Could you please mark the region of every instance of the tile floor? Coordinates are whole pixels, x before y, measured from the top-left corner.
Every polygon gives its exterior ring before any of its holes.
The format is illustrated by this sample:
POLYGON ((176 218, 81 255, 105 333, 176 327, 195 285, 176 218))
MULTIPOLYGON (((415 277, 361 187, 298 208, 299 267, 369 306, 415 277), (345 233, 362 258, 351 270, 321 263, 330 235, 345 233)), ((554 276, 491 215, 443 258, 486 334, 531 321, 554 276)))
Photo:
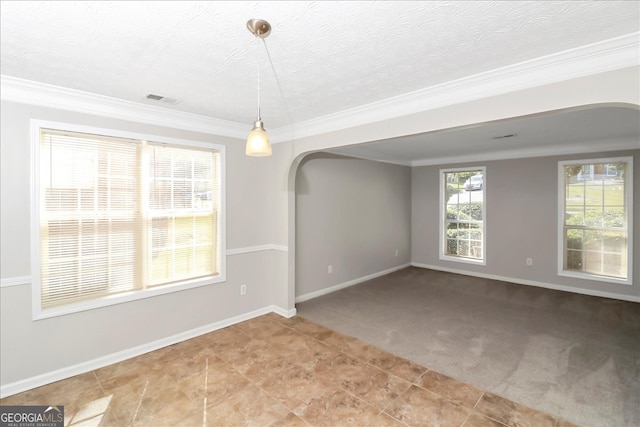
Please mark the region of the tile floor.
POLYGON ((1 405, 64 405, 66 426, 217 426, 372 426, 431 426, 480 427, 529 426, 568 427, 572 424, 427 369, 348 336, 338 333, 298 316, 290 319, 270 314, 81 375, 2 399, 1 405))

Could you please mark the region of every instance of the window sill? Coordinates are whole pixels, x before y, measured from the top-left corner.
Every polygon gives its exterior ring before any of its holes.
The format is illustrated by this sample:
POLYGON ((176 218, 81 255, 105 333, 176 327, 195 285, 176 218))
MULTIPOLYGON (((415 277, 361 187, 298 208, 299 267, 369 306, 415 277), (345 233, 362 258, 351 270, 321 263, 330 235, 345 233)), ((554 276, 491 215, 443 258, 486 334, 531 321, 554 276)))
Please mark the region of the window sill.
POLYGON ((564 277, 568 277, 578 279, 595 281, 600 282, 611 283, 619 285, 632 285, 631 273, 627 279, 618 278, 607 276, 603 276, 599 275, 566 270, 559 270, 557 275, 564 277))
POLYGON ((222 274, 200 278, 150 289, 103 297, 103 298, 55 307, 43 310, 39 305, 39 298, 34 301, 33 316, 34 321, 66 315, 124 303, 182 291, 215 284, 225 282, 227 278, 222 274))
POLYGON ((486 263, 485 259, 477 259, 460 257, 441 255, 439 259, 443 261, 448 261, 452 262, 469 264, 485 266, 487 264, 486 263))

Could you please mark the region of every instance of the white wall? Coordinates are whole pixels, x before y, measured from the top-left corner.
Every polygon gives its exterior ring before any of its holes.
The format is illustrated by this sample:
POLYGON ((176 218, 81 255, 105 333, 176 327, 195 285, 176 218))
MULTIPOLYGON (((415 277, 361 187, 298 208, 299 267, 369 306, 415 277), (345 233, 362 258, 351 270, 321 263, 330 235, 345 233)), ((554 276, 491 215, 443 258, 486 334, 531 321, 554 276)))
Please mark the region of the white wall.
MULTIPOLYGON (((139 351, 199 332, 271 310, 279 303, 286 303, 286 276, 282 274, 282 265, 287 256, 285 247, 274 247, 273 229, 258 219, 266 213, 267 221, 274 220, 271 205, 276 188, 271 185, 272 167, 270 162, 244 156, 244 142, 233 139, 56 110, 2 101, 0 155, 2 162, 0 204, 1 214, 0 265, 3 285, 0 289, 0 381, 4 394, 73 374, 139 351), (226 148, 226 182, 227 250, 244 252, 227 256, 227 282, 44 320, 31 321, 30 220, 30 124, 31 118, 224 144, 226 148), (240 297, 239 288, 241 284, 248 284, 248 294, 240 297)), ((275 307, 285 314, 291 307, 275 307)))
MULTIPOLYGON (((243 141, 187 131, 34 106, 41 98, 21 98, 20 103, 8 102, 9 96, 21 97, 22 93, 3 90, 1 111, 0 271, 3 285, 0 289, 0 395, 74 374, 74 369, 91 369, 97 363, 108 363, 112 355, 123 357, 155 343, 186 337, 192 330, 197 332, 277 307, 290 314, 294 308, 295 288, 295 166, 306 154, 336 147, 573 107, 601 103, 621 103, 640 104, 639 66, 586 76, 571 78, 565 74, 557 83, 535 83, 528 89, 509 92, 503 85, 496 89, 497 96, 478 96, 476 100, 462 102, 439 93, 438 106, 411 115, 399 111, 370 124, 347 126, 342 130, 292 140, 274 146, 274 156, 267 159, 254 159, 243 156, 243 141), (29 118, 65 122, 219 143, 227 146, 227 249, 268 245, 261 250, 229 256, 226 283, 36 322, 31 322, 29 247, 29 118), (254 220, 255 213, 264 214, 270 223, 267 227, 254 220), (249 294, 240 298, 238 288, 243 282, 249 285, 249 294), (143 327, 129 328, 134 322, 143 327)), ((66 108, 48 95, 44 101, 66 108)), ((473 88, 466 88, 464 92, 469 95, 473 88)))
POLYGON ((640 238, 640 148, 638 150, 505 160, 463 164, 414 167, 412 171, 412 262, 417 265, 527 284, 536 285, 588 294, 640 301, 640 238), (558 161, 565 160, 631 156, 634 162, 634 187, 635 197, 633 209, 634 269, 633 285, 617 284, 558 276, 557 272, 558 182, 558 161), (486 212, 486 266, 439 260, 439 170, 446 167, 486 166, 485 206, 486 212), (525 260, 529 257, 533 259, 533 266, 527 266, 525 260))
MULTIPOLYGON (((437 131, 452 128, 579 107, 595 105, 640 105, 640 65, 585 76, 578 63, 575 70, 578 77, 572 78, 565 73, 556 81, 551 75, 541 79, 552 83, 533 82, 528 89, 509 91, 502 86, 496 89, 496 96, 479 96, 472 101, 456 102, 456 96, 449 97, 447 93, 438 93, 437 104, 442 106, 411 114, 404 114, 400 111, 388 111, 390 118, 311 136, 296 138, 288 143, 287 154, 288 162, 280 162, 273 167, 278 181, 288 180, 287 192, 275 198, 280 205, 276 207, 279 214, 287 216, 287 230, 277 229, 276 241, 287 241, 289 249, 287 267, 288 283, 287 287, 288 301, 292 303, 296 294, 295 249, 296 224, 295 201, 295 166, 308 154, 337 147, 353 145, 406 135, 437 131)), ((474 96, 474 87, 468 87, 467 92, 474 96)), ((548 71, 542 67, 541 75, 548 71)), ((303 123, 296 128, 305 128, 303 123)))
POLYGON ((314 153, 304 158, 297 172, 296 181, 296 299, 301 300, 321 294, 328 290, 405 265, 410 262, 411 218, 411 171, 409 167, 339 156, 327 153, 314 153), (327 271, 330 264, 333 272, 327 271))
MULTIPOLYGON (((456 97, 449 97, 445 94, 438 94, 439 102, 445 106, 405 115, 401 112, 389 111, 390 118, 345 129, 297 139, 295 141, 294 157, 301 154, 343 146, 357 144, 402 136, 453 128, 571 108, 601 104, 640 104, 640 65, 627 68, 564 80, 555 83, 535 85, 530 88, 505 93, 504 87, 495 88, 500 95, 481 97, 472 101, 458 102, 456 97)), ((296 127, 304 129, 304 122, 296 127)), ((475 88, 471 87, 467 91, 473 93, 475 88)))

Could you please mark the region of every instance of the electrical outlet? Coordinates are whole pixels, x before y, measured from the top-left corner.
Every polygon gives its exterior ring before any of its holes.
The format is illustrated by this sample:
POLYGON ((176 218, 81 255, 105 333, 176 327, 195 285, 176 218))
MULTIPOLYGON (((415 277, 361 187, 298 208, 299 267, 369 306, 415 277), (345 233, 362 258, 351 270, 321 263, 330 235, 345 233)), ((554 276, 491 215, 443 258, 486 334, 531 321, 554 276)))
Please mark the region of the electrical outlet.
POLYGON ((247 286, 246 284, 242 284, 240 287, 240 295, 245 295, 247 291, 247 286))
POLYGON ((395 256, 397 257, 399 254, 399 250, 397 249, 395 249, 395 256))
POLYGON ((526 265, 528 266, 532 266, 533 262, 532 258, 526 258, 526 265))
POLYGON ((328 272, 330 275, 333 271, 333 267, 332 265, 328 265, 328 272))

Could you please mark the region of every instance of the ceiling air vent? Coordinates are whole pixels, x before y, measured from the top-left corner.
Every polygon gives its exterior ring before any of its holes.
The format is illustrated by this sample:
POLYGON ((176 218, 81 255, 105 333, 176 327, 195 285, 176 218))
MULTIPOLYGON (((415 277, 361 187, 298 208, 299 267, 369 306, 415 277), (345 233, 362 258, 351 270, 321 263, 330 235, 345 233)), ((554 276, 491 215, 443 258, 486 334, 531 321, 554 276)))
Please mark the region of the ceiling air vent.
POLYGON ((164 103, 172 105, 179 103, 179 101, 175 99, 165 97, 160 95, 152 94, 148 94, 146 97, 147 100, 150 100, 164 103))
POLYGON ((509 138, 515 137, 518 135, 514 133, 515 134, 510 134, 498 136, 493 137, 494 140, 509 138))

